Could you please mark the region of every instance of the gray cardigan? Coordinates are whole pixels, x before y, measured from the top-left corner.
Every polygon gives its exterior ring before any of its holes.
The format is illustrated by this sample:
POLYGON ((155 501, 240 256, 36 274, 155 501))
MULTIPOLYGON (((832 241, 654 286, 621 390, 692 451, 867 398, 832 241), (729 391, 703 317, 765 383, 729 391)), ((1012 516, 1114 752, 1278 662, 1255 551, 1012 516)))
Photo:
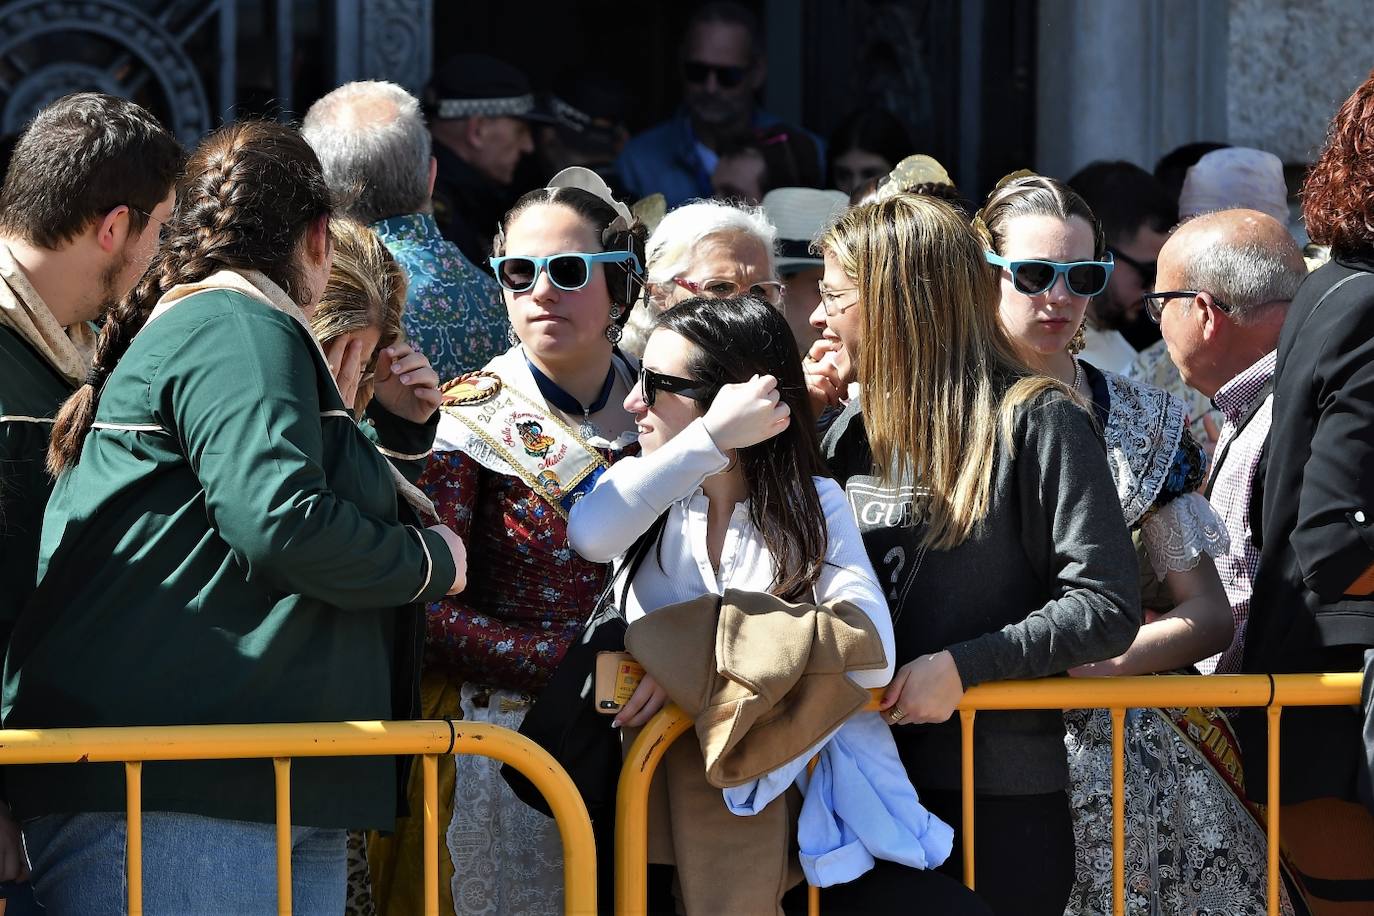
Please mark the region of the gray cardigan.
MULTIPOLYGON (((831 469, 844 487, 893 613, 899 666, 920 655, 949 649, 966 688, 988 681, 1055 676, 1077 665, 1116 656, 1130 646, 1141 622, 1138 563, 1105 457, 1102 437, 1091 416, 1059 392, 1047 392, 1017 408, 1010 450, 998 443, 988 514, 967 540, 951 550, 923 550, 920 544, 926 500, 918 483, 908 480, 894 487, 875 477, 862 414, 856 402, 843 411, 825 435, 823 448, 831 469)), ((1062 715, 1059 711, 980 712, 975 725, 975 788, 979 794, 1012 795, 1062 791, 1068 784, 1062 715)), ((944 724, 893 728, 906 767, 918 788, 958 790, 960 782, 960 735, 957 715, 944 724)))

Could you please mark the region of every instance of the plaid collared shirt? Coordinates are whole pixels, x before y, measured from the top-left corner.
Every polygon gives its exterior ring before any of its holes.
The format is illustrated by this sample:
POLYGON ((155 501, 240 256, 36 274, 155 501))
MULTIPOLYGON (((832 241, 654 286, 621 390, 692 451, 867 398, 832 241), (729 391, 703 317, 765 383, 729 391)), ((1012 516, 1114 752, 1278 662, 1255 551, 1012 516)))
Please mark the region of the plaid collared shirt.
POLYGON ((1228 553, 1215 559, 1216 566, 1230 603, 1235 629, 1232 643, 1224 652, 1198 663, 1201 673, 1236 673, 1240 672, 1245 632, 1254 581, 1260 557, 1249 523, 1249 503, 1258 463, 1270 429, 1272 412, 1272 394, 1267 395, 1244 428, 1237 430, 1272 380, 1276 363, 1276 351, 1271 351, 1218 390, 1212 401, 1225 417, 1214 455, 1223 456, 1221 465, 1214 467, 1210 503, 1227 526, 1231 542, 1228 553))

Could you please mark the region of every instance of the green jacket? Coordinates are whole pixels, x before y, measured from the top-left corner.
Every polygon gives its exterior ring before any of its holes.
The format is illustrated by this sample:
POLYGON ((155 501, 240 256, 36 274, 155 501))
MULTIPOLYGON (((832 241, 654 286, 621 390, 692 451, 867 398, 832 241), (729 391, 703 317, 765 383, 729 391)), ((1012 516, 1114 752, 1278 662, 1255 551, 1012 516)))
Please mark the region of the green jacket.
POLYGON ((0 648, 35 583, 39 543, 43 514, 53 483, 44 466, 54 416, 73 389, 69 382, 11 328, 0 325, 0 426, 0 648))
MULTIPOLYGON (((14 629, 6 662, 2 712, 6 727, 239 723, 379 719, 391 715, 391 677, 397 607, 443 596, 456 574, 451 557, 439 535, 397 523, 397 494, 384 461, 345 408, 310 332, 294 318, 242 293, 218 290, 189 297, 145 326, 108 380, 79 463, 59 478, 44 521, 37 593, 14 629)), ((395 811, 395 762, 387 758, 299 758, 292 766, 292 823, 320 827, 391 828, 395 811)), ((260 821, 274 819, 271 762, 257 761, 148 763, 143 770, 143 808, 260 821)), ((55 812, 125 809, 123 769, 117 765, 15 767, 6 778, 20 818, 55 812)))

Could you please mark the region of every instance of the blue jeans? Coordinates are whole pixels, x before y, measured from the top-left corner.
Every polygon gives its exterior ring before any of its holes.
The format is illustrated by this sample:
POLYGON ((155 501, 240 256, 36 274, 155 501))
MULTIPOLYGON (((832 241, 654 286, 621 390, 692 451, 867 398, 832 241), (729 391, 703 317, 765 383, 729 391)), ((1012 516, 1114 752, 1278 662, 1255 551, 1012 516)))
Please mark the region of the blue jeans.
MULTIPOLYGON (((277 913, 275 825, 175 813, 144 812, 142 819, 143 903, 146 916, 205 916, 270 914, 277 913)), ((25 821, 22 826, 31 865, 34 894, 50 916, 122 916, 127 913, 126 853, 128 843, 124 813, 83 813, 72 815, 49 815, 25 821)), ((346 896, 346 841, 343 829, 292 827, 292 892, 294 913, 339 915, 343 910, 346 896)))

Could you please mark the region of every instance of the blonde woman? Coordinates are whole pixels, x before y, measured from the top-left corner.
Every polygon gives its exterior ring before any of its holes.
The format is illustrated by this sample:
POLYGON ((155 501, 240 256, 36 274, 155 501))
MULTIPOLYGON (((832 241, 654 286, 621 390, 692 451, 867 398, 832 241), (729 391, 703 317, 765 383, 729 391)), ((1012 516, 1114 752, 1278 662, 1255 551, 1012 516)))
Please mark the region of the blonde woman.
MULTIPOLYGON (((361 428, 393 466, 392 477, 398 491, 398 509, 403 520, 413 524, 437 522, 438 518, 431 501, 414 485, 432 448, 437 424, 438 377, 425 356, 405 343, 402 322, 408 285, 405 273, 373 230, 350 219, 335 219, 329 224, 335 252, 327 283, 309 323, 322 347, 345 402, 352 405, 354 416, 364 421, 361 428), (376 383, 403 376, 414 394, 416 411, 410 417, 394 414, 373 398, 376 383)), ((355 916, 375 912, 362 831, 348 832, 348 883, 345 914, 355 916)), ((411 719, 419 716, 419 654, 402 648, 394 653, 392 719, 411 719)), ((418 646, 424 627, 424 605, 415 603, 396 615, 393 639, 397 647, 418 646)), ((412 758, 398 759, 403 772, 411 768, 412 758)))
MULTIPOLYGON (((1029 372, 996 321, 996 281, 968 224, 948 205, 928 197, 901 195, 852 208, 817 242, 826 264, 816 321, 845 355, 846 383, 858 380, 863 395, 840 413, 822 443, 825 457, 844 488, 893 613, 898 669, 882 700, 905 765, 927 808, 950 824, 960 825, 960 730, 950 717, 967 688, 986 681, 1050 676, 1124 651, 1138 629, 1140 613, 1133 552, 1093 420, 1057 383, 1029 372)), ((1073 882, 1074 856, 1062 714, 1048 710, 980 713, 974 738, 977 892, 1000 914, 1061 916, 1073 882)), ((881 862, 870 875, 827 894, 880 896, 881 882, 899 879, 881 862)), ((955 856, 943 867, 957 877, 962 867, 955 856)))

